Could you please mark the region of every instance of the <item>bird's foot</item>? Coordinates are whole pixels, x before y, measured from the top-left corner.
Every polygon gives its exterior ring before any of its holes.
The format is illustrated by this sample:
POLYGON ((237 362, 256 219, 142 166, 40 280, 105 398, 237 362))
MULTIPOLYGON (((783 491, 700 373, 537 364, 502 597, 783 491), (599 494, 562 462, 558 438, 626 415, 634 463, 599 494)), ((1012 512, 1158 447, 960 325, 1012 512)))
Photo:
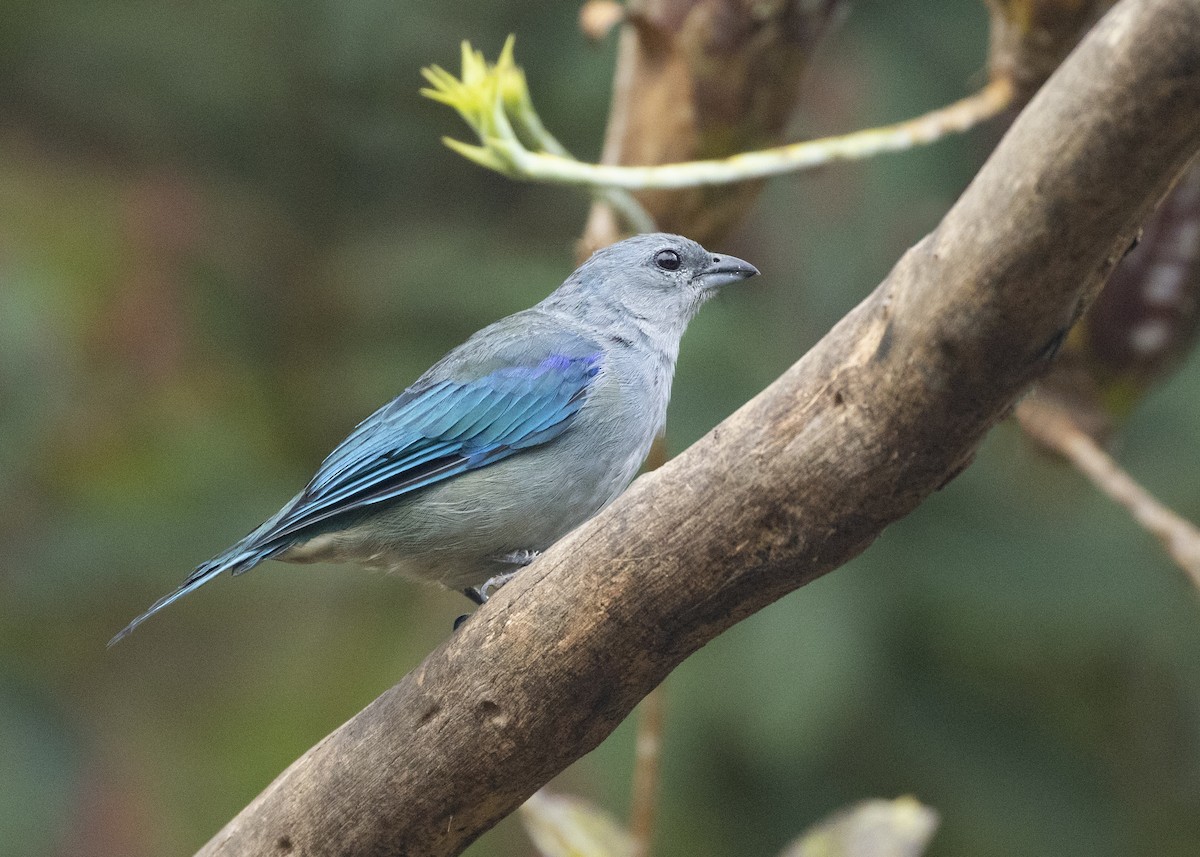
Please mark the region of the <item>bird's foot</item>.
MULTIPOLYGON (((522 567, 529 565, 540 555, 541 551, 531 550, 518 550, 499 558, 500 561, 516 565, 522 567)), ((504 579, 497 587, 507 581, 516 572, 503 575, 499 575, 490 580, 504 579)))
POLYGON ((516 576, 520 569, 496 575, 490 578, 478 587, 469 587, 463 590, 464 594, 478 605, 483 605, 491 596, 497 590, 516 576))
MULTIPOLYGON (((467 587, 462 590, 463 594, 474 603, 481 606, 486 601, 486 597, 481 593, 479 588, 473 587, 467 587)), ((461 620, 465 617, 459 617, 458 623, 461 623, 461 620)))
MULTIPOLYGON (((491 596, 497 590, 512 579, 522 567, 530 564, 539 556, 540 552, 533 550, 519 550, 497 558, 501 562, 509 563, 519 567, 515 570, 496 575, 490 578, 478 587, 468 587, 463 590, 463 594, 476 604, 482 606, 491 596)), ((464 614, 455 620, 453 627, 455 631, 465 622, 469 614, 464 614)))
POLYGON ((519 569, 530 564, 540 555, 540 551, 522 549, 495 558, 495 561, 516 565, 518 568, 510 572, 501 573, 490 578, 479 587, 467 587, 462 592, 471 600, 478 605, 484 604, 493 593, 514 577, 519 569))

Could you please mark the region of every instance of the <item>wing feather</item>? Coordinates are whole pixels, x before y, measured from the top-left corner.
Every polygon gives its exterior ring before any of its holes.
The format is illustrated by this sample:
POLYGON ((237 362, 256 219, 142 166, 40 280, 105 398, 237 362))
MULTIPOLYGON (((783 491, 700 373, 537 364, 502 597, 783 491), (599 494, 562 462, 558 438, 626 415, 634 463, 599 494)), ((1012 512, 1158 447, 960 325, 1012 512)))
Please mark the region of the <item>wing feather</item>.
POLYGON ((583 405, 590 383, 600 370, 600 353, 595 352, 578 356, 552 355, 532 365, 506 366, 470 380, 447 380, 411 389, 367 418, 329 455, 307 487, 267 531, 256 534, 259 545, 279 541, 337 516, 395 498, 465 472, 492 464, 520 451, 549 442, 566 430, 583 405))

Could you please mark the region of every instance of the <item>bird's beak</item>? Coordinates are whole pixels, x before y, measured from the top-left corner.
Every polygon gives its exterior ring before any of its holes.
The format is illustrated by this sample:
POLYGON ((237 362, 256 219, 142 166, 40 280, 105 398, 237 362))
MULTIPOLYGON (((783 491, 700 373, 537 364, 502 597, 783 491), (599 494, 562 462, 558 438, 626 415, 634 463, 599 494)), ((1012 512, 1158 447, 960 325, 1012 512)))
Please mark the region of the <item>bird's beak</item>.
POLYGON ((717 289, 760 274, 757 268, 741 259, 732 256, 723 255, 712 257, 710 264, 696 273, 692 281, 706 289, 717 289))

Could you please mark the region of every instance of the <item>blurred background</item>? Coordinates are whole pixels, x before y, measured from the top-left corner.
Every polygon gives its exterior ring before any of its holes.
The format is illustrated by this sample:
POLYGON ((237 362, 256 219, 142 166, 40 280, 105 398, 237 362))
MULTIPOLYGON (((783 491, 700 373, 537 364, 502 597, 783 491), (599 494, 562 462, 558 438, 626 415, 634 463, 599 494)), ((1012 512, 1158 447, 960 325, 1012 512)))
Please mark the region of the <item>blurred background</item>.
MULTIPOLYGON (((223 578, 163 613, 111 651, 107 639, 203 560, 276 511, 352 426, 478 327, 540 299, 569 273, 588 201, 571 190, 513 184, 451 155, 438 138, 467 133, 449 110, 418 97, 419 67, 435 62, 454 70, 463 37, 493 56, 510 31, 545 123, 579 157, 595 158, 602 139, 615 51, 613 40, 590 47, 577 32, 575 3, 214 0, 192 3, 3 0, 0 33, 0 855, 190 855, 291 761, 415 666, 469 606, 461 596, 348 568, 268 564, 237 580, 223 578)), ((931 855, 1189 855, 1200 853, 1200 614, 1196 594, 1156 544, 1068 468, 1034 451, 1010 424, 995 430, 972 467, 847 567, 791 595, 710 644, 670 676, 659 855, 769 855, 822 815, 861 798, 912 793, 943 814, 931 855)), ((876 284, 899 255, 935 223, 972 175, 988 143, 979 137, 774 182, 740 233, 718 248, 754 261, 765 275, 705 310, 685 339, 671 411, 669 447, 680 451, 775 377, 876 284)), ((983 4, 942 0, 862 0, 822 48, 808 77, 795 136, 830 133, 913 115, 961 96, 982 82, 987 29, 983 4)), ((1121 460, 1167 503, 1200 520, 1200 488, 1189 466, 1200 449, 1200 367, 1195 359, 1135 412, 1121 433, 1121 460)), ((628 797, 633 733, 631 722, 555 784, 623 814, 628 797)), ((469 849, 476 857, 531 854, 519 825, 510 818, 469 849)))

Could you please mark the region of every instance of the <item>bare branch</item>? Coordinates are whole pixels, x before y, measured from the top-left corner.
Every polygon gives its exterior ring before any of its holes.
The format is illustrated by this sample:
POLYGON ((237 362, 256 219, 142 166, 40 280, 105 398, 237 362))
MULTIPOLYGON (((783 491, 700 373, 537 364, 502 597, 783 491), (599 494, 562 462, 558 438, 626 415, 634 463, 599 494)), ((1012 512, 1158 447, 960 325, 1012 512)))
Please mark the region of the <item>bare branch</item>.
POLYGON ((624 166, 586 163, 554 153, 532 151, 515 146, 504 150, 511 159, 514 176, 532 181, 638 190, 662 190, 735 183, 824 166, 837 161, 862 159, 933 143, 951 134, 964 132, 1001 113, 1011 103, 1012 89, 1008 81, 999 78, 976 93, 946 106, 904 121, 845 134, 732 155, 725 158, 646 166, 624 166))
POLYGON ((639 717, 635 742, 635 761, 630 803, 630 815, 629 828, 633 843, 633 857, 647 857, 650 853, 658 812, 658 795, 660 787, 662 752, 666 702, 664 685, 659 685, 644 698, 639 709, 639 717))
POLYGON ((1061 455, 1089 479, 1096 488, 1129 512, 1134 521, 1158 539, 1171 558, 1187 575, 1193 585, 1200 589, 1200 529, 1167 507, 1143 487, 1110 456, 1093 436, 1076 424, 1068 410, 1055 401, 1032 396, 1021 401, 1016 411, 1017 419, 1023 430, 1045 447, 1061 455))
POLYGON ((559 147, 538 151, 527 148, 515 133, 485 138, 479 148, 448 140, 460 153, 511 178, 528 181, 630 191, 675 190, 705 186, 733 184, 825 166, 837 161, 857 160, 931 144, 951 134, 965 132, 1003 112, 1011 104, 1013 89, 1007 79, 997 79, 975 94, 905 121, 844 134, 734 154, 723 158, 639 166, 586 163, 575 159, 559 147))
POLYGON ((736 622, 803 584, 845 563, 963 467, 984 435, 1046 364, 1052 351, 1125 249, 1140 222, 1200 144, 1200 0, 1121 0, 1044 86, 937 229, 903 257, 882 285, 785 374, 690 449, 636 484, 603 514, 569 535, 498 593, 412 673, 294 763, 201 851, 202 855, 452 855, 461 850, 558 772, 597 745, 680 661, 736 622))

